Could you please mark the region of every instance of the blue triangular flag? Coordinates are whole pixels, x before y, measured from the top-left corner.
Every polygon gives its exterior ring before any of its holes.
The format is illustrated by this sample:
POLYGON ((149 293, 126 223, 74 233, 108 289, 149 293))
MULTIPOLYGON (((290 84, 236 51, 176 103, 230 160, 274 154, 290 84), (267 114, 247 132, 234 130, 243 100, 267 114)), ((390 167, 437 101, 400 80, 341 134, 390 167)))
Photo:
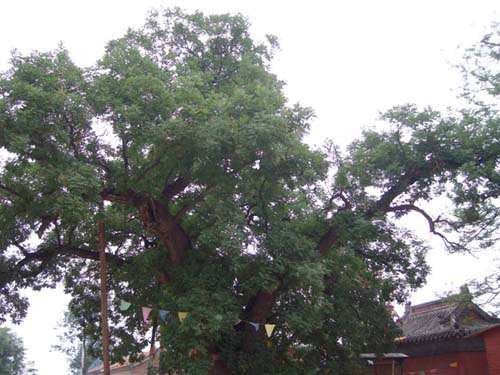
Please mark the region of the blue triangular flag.
POLYGON ((166 310, 159 310, 159 317, 161 321, 165 322, 168 318, 170 314, 170 312, 166 310))
POLYGON ((259 323, 249 322, 247 322, 253 326, 256 332, 259 330, 260 325, 259 323))

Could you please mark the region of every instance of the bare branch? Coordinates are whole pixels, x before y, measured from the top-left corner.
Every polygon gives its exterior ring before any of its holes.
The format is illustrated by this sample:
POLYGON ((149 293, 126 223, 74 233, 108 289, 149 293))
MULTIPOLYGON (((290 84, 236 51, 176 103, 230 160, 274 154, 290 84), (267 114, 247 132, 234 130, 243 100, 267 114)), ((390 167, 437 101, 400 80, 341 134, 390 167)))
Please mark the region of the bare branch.
POLYGON ((384 212, 412 211, 418 212, 420 214, 425 218, 428 223, 429 230, 432 234, 436 235, 442 239, 447 247, 451 250, 455 251, 462 250, 468 250, 462 244, 452 241, 440 232, 436 230, 436 223, 444 221, 438 217, 435 221, 426 211, 412 204, 402 204, 404 205, 391 206, 385 209, 384 212))

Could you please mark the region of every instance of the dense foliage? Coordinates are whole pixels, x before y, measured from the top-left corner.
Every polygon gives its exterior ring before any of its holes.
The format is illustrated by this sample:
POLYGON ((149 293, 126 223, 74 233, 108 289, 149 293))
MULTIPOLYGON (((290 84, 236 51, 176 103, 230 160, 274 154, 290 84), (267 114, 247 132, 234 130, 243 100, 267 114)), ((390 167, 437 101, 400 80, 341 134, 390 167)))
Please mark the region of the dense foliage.
POLYGON ((247 21, 242 16, 185 14, 176 9, 150 15, 145 26, 109 43, 102 59, 89 69, 81 69, 72 62, 66 50, 12 57, 12 65, 0 82, 0 145, 9 153, 0 177, 0 315, 19 320, 25 315, 26 303, 18 292, 24 287, 41 288, 63 281, 72 298, 71 313, 85 322, 85 334, 97 341, 99 336, 97 217, 103 201, 110 268, 109 282, 113 301, 110 313, 114 360, 141 353, 149 337, 141 316, 140 305, 190 313, 184 324, 173 318, 160 328, 163 349, 162 366, 195 374, 293 374, 316 373, 355 374, 359 352, 389 350, 397 329, 386 307, 393 301, 403 301, 409 290, 422 284, 428 271, 424 258, 427 245, 397 223, 399 218, 412 212, 425 218, 431 232, 442 237, 451 250, 461 250, 475 244, 489 246, 497 221, 499 131, 497 114, 478 109, 447 115, 409 105, 394 108, 383 115, 386 125, 382 130, 368 130, 343 153, 331 142, 322 150, 312 150, 304 141, 313 114, 310 109, 287 103, 281 83, 268 68, 277 43, 273 37, 260 45, 250 38, 247 21), (443 195, 453 203, 453 211, 434 217, 428 210, 430 200, 443 195), (263 330, 256 332, 246 321, 277 324, 269 343, 263 330), (118 310, 118 298, 130 301, 134 307, 124 312, 118 310))

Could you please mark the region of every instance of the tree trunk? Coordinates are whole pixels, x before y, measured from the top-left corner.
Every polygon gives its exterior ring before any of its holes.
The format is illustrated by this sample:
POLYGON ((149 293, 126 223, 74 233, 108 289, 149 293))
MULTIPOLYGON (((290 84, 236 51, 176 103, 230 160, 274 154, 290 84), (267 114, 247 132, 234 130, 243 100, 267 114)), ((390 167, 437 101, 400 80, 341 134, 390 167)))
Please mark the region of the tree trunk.
POLYGON ((139 207, 139 211, 144 227, 157 235, 163 243, 165 247, 168 251, 170 260, 173 266, 177 266, 181 264, 185 254, 190 246, 190 239, 179 224, 175 220, 166 207, 158 201, 153 199, 144 199, 139 207))
POLYGON ((108 313, 107 272, 107 264, 105 250, 106 248, 104 223, 102 218, 100 218, 98 223, 99 239, 100 274, 100 286, 101 308, 101 327, 103 346, 102 350, 103 358, 103 367, 104 375, 110 375, 109 341, 108 313))
MULTIPOLYGON (((249 304, 247 308, 247 313, 246 313, 248 321, 258 323, 262 325, 265 324, 272 311, 275 301, 275 294, 276 293, 264 290, 260 290, 255 297, 249 304)), ((262 327, 257 333, 254 328, 246 325, 243 346, 244 352, 251 352, 256 342, 260 341, 265 339, 266 335, 262 327)))
POLYGON ((231 373, 229 369, 227 367, 224 360, 219 357, 221 356, 217 353, 213 353, 212 356, 212 367, 209 373, 209 375, 230 375, 231 373))

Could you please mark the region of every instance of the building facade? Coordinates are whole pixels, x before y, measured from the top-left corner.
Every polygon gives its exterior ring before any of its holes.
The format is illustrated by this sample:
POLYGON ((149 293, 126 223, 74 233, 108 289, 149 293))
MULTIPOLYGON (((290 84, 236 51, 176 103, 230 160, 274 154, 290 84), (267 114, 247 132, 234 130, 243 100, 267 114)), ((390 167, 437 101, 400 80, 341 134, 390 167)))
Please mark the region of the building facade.
POLYGON ((396 339, 396 352, 406 357, 393 365, 396 361, 390 358, 379 358, 371 362, 369 373, 379 375, 428 375, 432 374, 449 375, 500 375, 500 319, 490 315, 472 302, 467 293, 463 293, 457 296, 442 299, 414 306, 407 304, 404 315, 399 321, 403 335, 396 339))
MULTIPOLYGON (((115 363, 111 365, 110 370, 111 375, 148 375, 148 369, 152 366, 156 368, 158 367, 158 359, 156 355, 153 362, 149 353, 144 353, 145 357, 142 361, 136 362, 130 362, 126 360, 122 363, 115 363)), ((87 373, 87 375, 100 375, 104 373, 102 364, 100 362, 98 365, 91 367, 87 373)))

